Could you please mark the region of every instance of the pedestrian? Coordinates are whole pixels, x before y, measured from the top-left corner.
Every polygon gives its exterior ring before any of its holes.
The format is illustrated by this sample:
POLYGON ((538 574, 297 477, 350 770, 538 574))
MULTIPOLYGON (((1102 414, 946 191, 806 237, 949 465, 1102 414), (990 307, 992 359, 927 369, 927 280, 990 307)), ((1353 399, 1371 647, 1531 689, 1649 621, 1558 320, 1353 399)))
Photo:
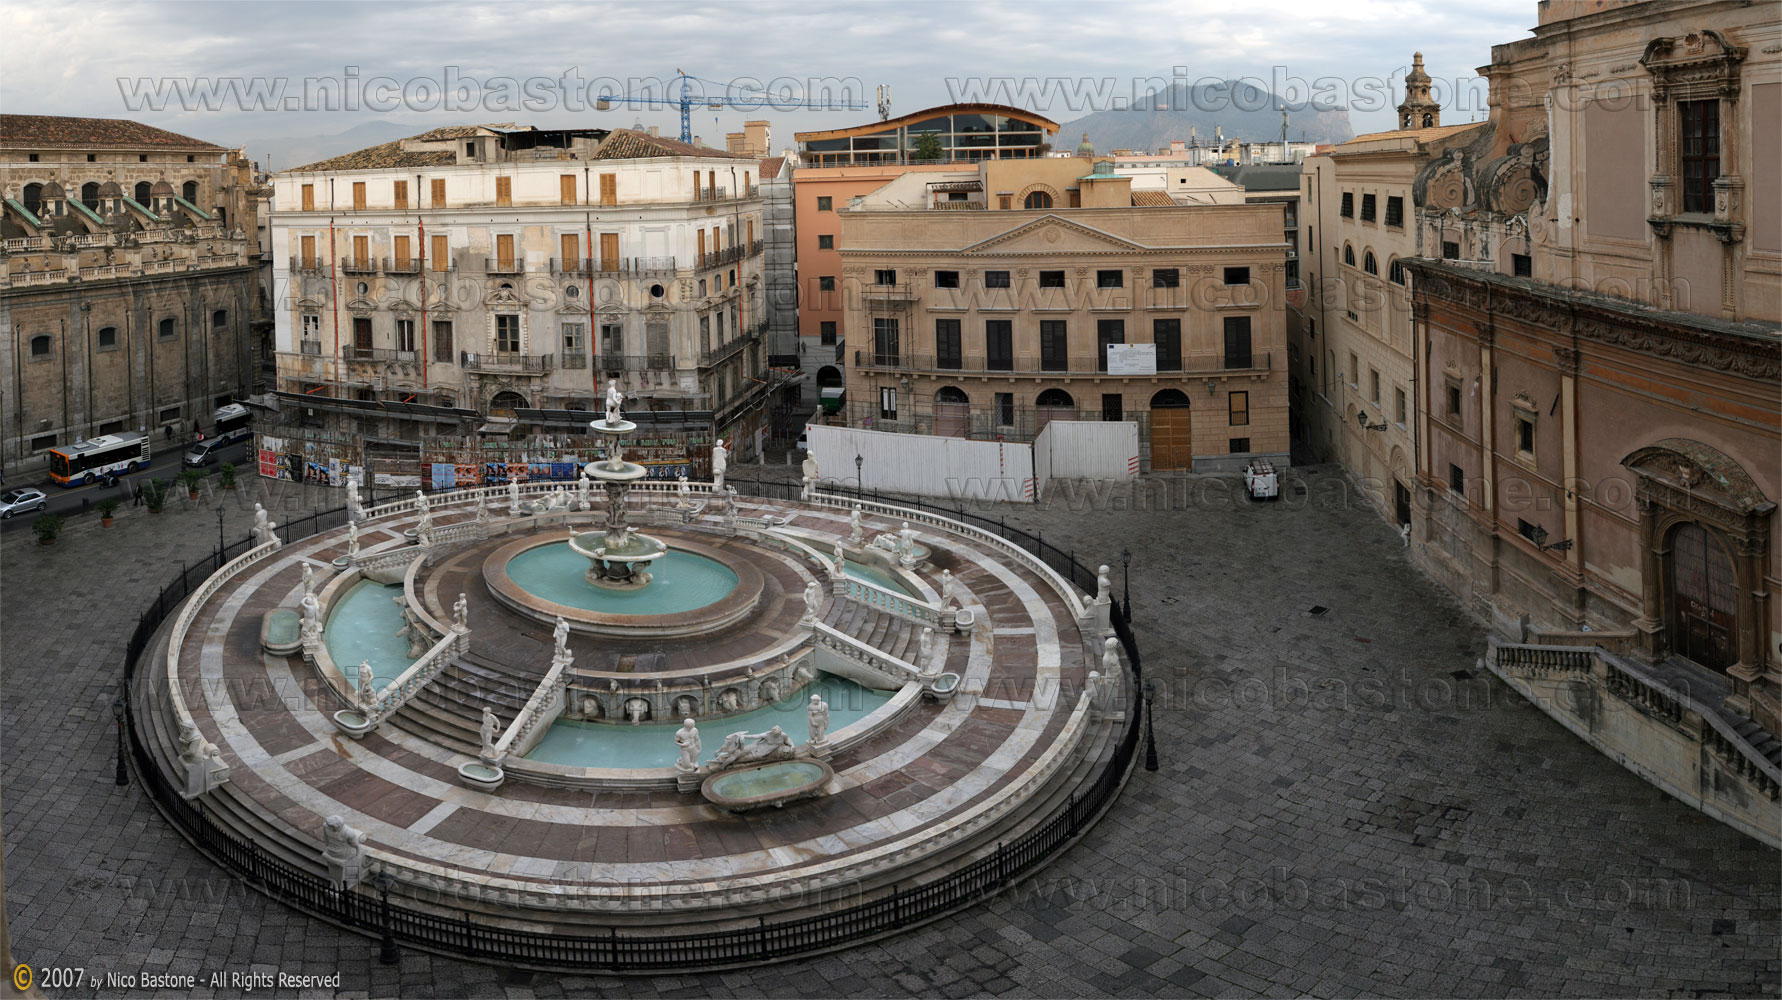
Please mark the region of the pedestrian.
POLYGON ((139 479, 134 484, 132 506, 142 506, 143 502, 143 488, 139 479))

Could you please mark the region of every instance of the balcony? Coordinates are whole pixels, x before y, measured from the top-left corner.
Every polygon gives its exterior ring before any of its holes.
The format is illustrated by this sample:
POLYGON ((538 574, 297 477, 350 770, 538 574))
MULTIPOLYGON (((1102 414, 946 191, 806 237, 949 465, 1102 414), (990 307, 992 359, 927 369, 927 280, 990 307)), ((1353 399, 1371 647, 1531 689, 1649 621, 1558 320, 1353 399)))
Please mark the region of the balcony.
POLYGON ((559 367, 566 370, 584 370, 588 368, 589 356, 583 352, 570 352, 566 351, 561 356, 559 367))
POLYGON ((344 257, 340 259, 340 268, 343 273, 354 274, 377 274, 377 258, 366 258, 344 257))
POLYGON ((912 284, 905 283, 862 285, 862 296, 869 309, 875 302, 886 305, 893 303, 906 303, 915 300, 916 296, 912 284))
POLYGON ((672 371, 677 367, 673 355, 663 354, 631 355, 603 354, 595 360, 595 367, 604 371, 672 371))
POLYGON ((517 257, 508 259, 498 258, 485 258, 484 263, 484 273, 491 276, 512 275, 521 275, 526 273, 526 261, 522 258, 517 257))
POLYGON ((316 277, 320 277, 326 275, 326 267, 320 260, 311 259, 294 262, 291 266, 292 273, 316 277))
MULTIPOLYGON (((1068 356, 1023 354, 1007 358, 991 358, 979 353, 945 357, 929 354, 855 350, 852 366, 859 369, 882 369, 910 373, 949 375, 1001 375, 1087 377, 1153 377, 1143 376, 1108 375, 1091 355, 1068 356)), ((1156 376, 1264 371, 1273 370, 1271 351, 1244 355, 1223 356, 1214 354, 1194 355, 1172 359, 1159 357, 1156 376)))
POLYGON ((483 353, 460 352, 460 368, 466 371, 500 373, 535 374, 547 374, 553 370, 553 354, 533 355, 505 352, 483 353))
POLYGON ((414 274, 419 273, 423 265, 419 258, 391 258, 385 257, 382 263, 383 270, 387 274, 414 274))
POLYGON ((350 345, 342 346, 342 358, 347 361, 360 362, 389 362, 396 361, 413 362, 417 360, 417 353, 412 350, 404 350, 373 348, 363 348, 350 345))

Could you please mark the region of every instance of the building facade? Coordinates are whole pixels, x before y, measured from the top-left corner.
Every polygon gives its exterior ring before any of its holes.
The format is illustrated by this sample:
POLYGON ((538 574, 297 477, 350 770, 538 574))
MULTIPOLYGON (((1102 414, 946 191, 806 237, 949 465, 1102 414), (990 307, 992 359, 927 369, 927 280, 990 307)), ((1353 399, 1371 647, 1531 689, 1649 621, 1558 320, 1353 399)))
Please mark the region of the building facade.
POLYGON ((127 120, 0 115, 0 190, 5 200, 0 225, 0 308, 8 333, 0 347, 0 463, 7 474, 43 468, 48 449, 100 434, 138 430, 155 433, 158 443, 188 440, 195 424, 208 427, 217 406, 247 395, 255 369, 252 334, 259 305, 252 185, 241 185, 229 149, 127 120))
POLYGON ((1413 214, 1415 180, 1427 164, 1466 144, 1486 127, 1484 123, 1441 126, 1439 109, 1430 98, 1430 80, 1417 53, 1399 118, 1409 127, 1357 137, 1304 160, 1299 215, 1306 253, 1305 294, 1291 322, 1294 397, 1298 437, 1315 459, 1340 463, 1365 485, 1380 514, 1401 525, 1409 523, 1416 465, 1415 427, 1416 357, 1405 263, 1425 251, 1413 214))
POLYGON ((847 415, 850 426, 989 439, 1030 440, 1050 419, 1129 420, 1140 424, 1142 462, 1150 469, 1235 469, 1254 456, 1288 459, 1282 294, 1284 253, 1278 205, 1189 206, 1135 197, 1130 178, 1082 158, 981 162, 975 170, 907 173, 841 212, 844 291, 848 329, 859 331, 848 343, 847 415))
POLYGON ((1782 734, 1782 603, 1771 597, 1782 583, 1777 504, 1782 495, 1782 326, 1782 149, 1775 124, 1782 111, 1782 25, 1756 7, 1707 3, 1626 3, 1606 12, 1544 4, 1534 39, 1493 47, 1489 128, 1463 149, 1424 167, 1416 181, 1416 225, 1440 252, 1410 263, 1418 334, 1428 346, 1419 359, 1419 407, 1428 414, 1419 466, 1414 558, 1507 632, 1555 642, 1588 630, 1592 642, 1622 644, 1673 670, 1694 693, 1724 691, 1727 710, 1782 734))
POLYGON ((279 395, 319 414, 333 430, 375 423, 368 433, 412 440, 424 431, 499 435, 541 430, 545 417, 598 408, 594 399, 613 381, 631 398, 627 411, 665 410, 702 415, 711 432, 731 437, 740 458, 755 453, 772 384, 766 363, 762 204, 758 189, 759 161, 630 130, 540 130, 502 126, 454 126, 278 174, 272 238, 276 273, 287 291, 277 314, 279 395), (405 412, 368 414, 357 402, 403 402, 405 412), (428 420, 405 419, 425 406, 428 420))

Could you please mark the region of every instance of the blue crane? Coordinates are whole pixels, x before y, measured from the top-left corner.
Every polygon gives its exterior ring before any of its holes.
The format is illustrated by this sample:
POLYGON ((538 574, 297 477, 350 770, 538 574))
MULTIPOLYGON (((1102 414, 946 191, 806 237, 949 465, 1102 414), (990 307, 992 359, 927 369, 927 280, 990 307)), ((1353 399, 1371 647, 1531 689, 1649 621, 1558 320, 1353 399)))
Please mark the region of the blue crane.
POLYGON ((690 113, 695 104, 703 104, 712 109, 731 108, 741 110, 752 110, 767 106, 776 110, 804 109, 813 110, 864 110, 869 106, 859 101, 812 101, 771 96, 763 91, 735 94, 736 86, 693 77, 677 69, 674 81, 679 83, 679 99, 666 96, 636 96, 628 94, 602 94, 596 101, 596 110, 608 110, 616 104, 654 107, 678 105, 680 120, 680 142, 692 143, 690 113), (721 96, 703 96, 696 99, 693 94, 694 84, 701 84, 701 89, 712 88, 712 94, 721 96))

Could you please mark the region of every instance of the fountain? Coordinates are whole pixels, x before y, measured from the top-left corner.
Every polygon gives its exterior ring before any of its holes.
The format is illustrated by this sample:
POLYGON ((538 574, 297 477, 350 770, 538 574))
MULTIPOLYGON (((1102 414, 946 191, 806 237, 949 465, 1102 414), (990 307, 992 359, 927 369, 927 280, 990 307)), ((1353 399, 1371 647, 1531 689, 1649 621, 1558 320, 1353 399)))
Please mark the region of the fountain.
POLYGON ((610 442, 606 459, 589 462, 583 470, 583 477, 599 482, 608 496, 608 511, 605 528, 597 545, 572 529, 568 545, 591 562, 584 578, 591 584, 612 589, 639 589, 650 583, 649 564, 667 554, 668 546, 658 539, 632 530, 627 522, 626 496, 632 483, 646 475, 646 468, 623 459, 623 438, 636 429, 636 423, 623 419, 621 409, 624 396, 615 382, 609 382, 606 397, 606 417, 589 423, 591 431, 607 436, 610 442))

